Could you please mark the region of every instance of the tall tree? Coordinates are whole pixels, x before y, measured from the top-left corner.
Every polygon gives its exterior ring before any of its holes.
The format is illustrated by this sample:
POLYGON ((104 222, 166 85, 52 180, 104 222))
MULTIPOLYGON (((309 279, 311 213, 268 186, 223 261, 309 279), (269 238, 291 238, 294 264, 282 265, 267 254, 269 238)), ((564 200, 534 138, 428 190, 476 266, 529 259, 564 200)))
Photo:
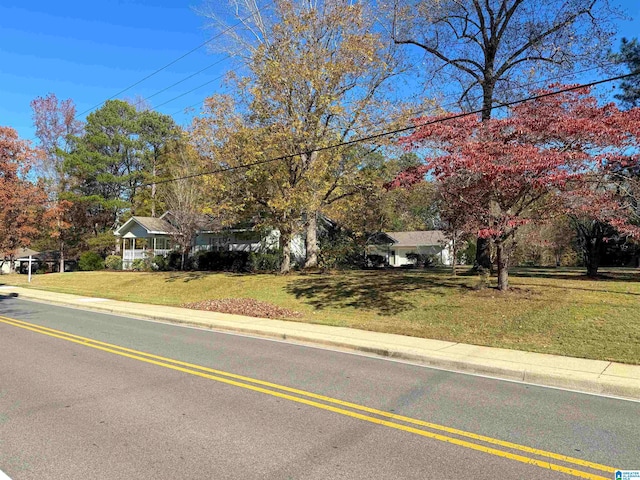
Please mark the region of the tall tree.
MULTIPOLYGON (((393 36, 396 43, 418 47, 427 56, 430 73, 448 79, 447 85, 457 93, 462 110, 482 108, 482 121, 492 118, 492 106, 526 87, 528 83, 550 72, 572 73, 580 65, 596 65, 605 60, 614 29, 613 22, 618 15, 609 5, 609 0, 571 0, 560 2, 556 0, 411 0, 407 2, 396 0, 392 2, 393 36)), ((482 239, 478 239, 477 264, 484 268, 490 268, 489 245, 482 239)))
MULTIPOLYGON (((613 60, 626 66, 629 73, 640 72, 640 45, 636 38, 630 40, 623 38, 620 47, 620 51, 616 54, 612 55, 613 60)), ((615 95, 616 99, 620 100, 625 107, 631 108, 640 106, 640 75, 636 75, 628 78, 622 81, 620 86, 622 93, 615 95)))
MULTIPOLYGON (((293 207, 284 217, 287 223, 294 221, 289 215, 297 216, 301 208, 304 225, 307 241, 306 267, 317 266, 317 215, 322 209, 353 194, 360 188, 359 159, 346 149, 325 151, 324 147, 364 133, 379 123, 388 122, 399 116, 400 105, 391 105, 387 98, 388 80, 399 72, 399 64, 393 45, 385 41, 375 25, 375 16, 362 3, 345 0, 333 0, 256 2, 252 0, 232 0, 235 16, 242 21, 242 27, 229 32, 233 50, 245 59, 250 73, 236 83, 240 110, 246 113, 245 126, 267 132, 260 137, 278 148, 262 148, 280 155, 295 155, 272 168, 285 168, 286 183, 280 182, 274 192, 283 187, 298 192, 299 200, 288 194, 293 207)), ((272 177, 271 167, 261 167, 246 173, 253 175, 262 172, 267 183, 272 177)), ((211 18, 218 27, 223 23, 216 14, 211 18)))
POLYGON ((42 157, 43 163, 40 174, 49 179, 53 182, 57 190, 62 190, 64 186, 64 181, 62 167, 65 152, 69 151, 69 141, 70 137, 79 135, 82 131, 82 122, 76 119, 76 108, 74 103, 71 99, 59 100, 54 93, 50 93, 45 97, 37 97, 31 103, 33 123, 36 129, 35 134, 39 141, 41 149, 47 154, 42 157))
POLYGON ((150 184, 150 188, 141 190, 138 195, 136 203, 136 210, 148 210, 141 204, 148 204, 148 209, 151 216, 155 217, 158 210, 157 180, 166 176, 173 163, 177 162, 177 156, 180 149, 179 144, 182 138, 180 129, 171 117, 151 110, 145 110, 138 113, 136 129, 139 135, 143 176, 144 182, 150 184))
POLYGON ((139 134, 137 130, 137 112, 129 103, 118 100, 109 100, 99 109, 88 115, 84 135, 71 137, 71 148, 64 161, 64 171, 69 176, 70 190, 73 200, 84 207, 86 214, 84 225, 85 233, 96 237, 114 228, 124 213, 131 208, 133 200, 143 178, 139 134))
POLYGON ((600 107, 586 88, 542 98, 514 107, 507 118, 487 120, 471 116, 423 125, 403 142, 412 147, 431 146, 442 153, 428 159, 427 164, 404 172, 394 182, 397 186, 421 182, 426 172, 431 172, 451 204, 468 215, 467 231, 477 231, 480 237, 491 238, 496 246, 499 290, 508 290, 509 251, 515 234, 521 225, 548 220, 569 208, 574 212, 589 210, 601 220, 605 218, 631 234, 640 233, 629 224, 627 203, 611 188, 593 189, 593 181, 599 180, 610 186, 614 185, 611 172, 620 165, 637 165, 637 156, 632 152, 640 131, 640 110, 622 112, 611 104, 600 107))
POLYGON ((0 258, 9 258, 12 266, 16 250, 21 247, 27 247, 34 238, 39 234, 42 227, 47 197, 44 185, 33 183, 27 179, 30 171, 41 159, 42 152, 35 149, 26 141, 20 139, 16 131, 9 127, 0 127, 0 258))
POLYGON ((72 99, 59 100, 55 94, 50 93, 45 97, 38 97, 31 102, 33 122, 36 129, 36 136, 44 153, 38 169, 41 177, 45 179, 51 205, 47 214, 52 218, 49 236, 56 241, 59 254, 59 271, 64 273, 64 265, 67 249, 74 239, 70 214, 70 210, 74 207, 67 198, 67 179, 63 169, 64 154, 69 153, 71 137, 78 135, 82 132, 82 122, 76 120, 76 109, 72 99))

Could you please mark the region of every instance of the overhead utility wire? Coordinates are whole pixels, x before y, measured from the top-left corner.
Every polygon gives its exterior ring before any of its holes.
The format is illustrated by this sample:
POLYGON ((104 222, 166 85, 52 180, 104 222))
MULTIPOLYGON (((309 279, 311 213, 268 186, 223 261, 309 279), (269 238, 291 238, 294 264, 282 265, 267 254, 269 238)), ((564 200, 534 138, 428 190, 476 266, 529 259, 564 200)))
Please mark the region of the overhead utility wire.
MULTIPOLYGON (((506 92, 517 90, 526 89, 532 86, 540 84, 547 84, 554 80, 560 80, 564 78, 599 69, 605 66, 612 66, 616 64, 614 62, 610 62, 604 65, 596 66, 587 68, 566 74, 555 76, 529 83, 504 89, 503 91, 506 92)), ((205 98, 195 103, 187 106, 185 106, 169 115, 172 116, 183 113, 187 110, 203 104, 206 99, 205 98)), ((432 107, 428 107, 409 112, 409 115, 418 115, 434 108, 432 107)), ((452 101, 441 105, 437 105, 441 108, 448 107, 459 106, 459 101, 452 101)), ((451 94, 443 97, 443 99, 453 98, 455 95, 451 94)), ((477 96, 472 99, 476 101, 480 100, 483 96, 477 96)), ((373 122, 368 125, 370 126, 377 125, 377 122, 373 122)), ((236 71, 239 67, 236 68, 229 71, 236 71)), ((176 100, 175 98, 170 101, 176 100)))
MULTIPOLYGON (((495 109, 507 107, 553 96, 564 93, 628 78, 640 74, 640 70, 634 72, 587 83, 579 84, 552 92, 544 93, 483 108, 450 116, 445 118, 439 118, 418 124, 354 139, 315 149, 312 151, 319 152, 337 148, 347 146, 409 131, 422 127, 479 114, 485 111, 491 111, 495 109)), ((143 184, 142 186, 149 186, 153 184, 157 185, 204 176, 207 176, 230 171, 243 169, 274 162, 290 159, 310 152, 305 151, 280 156, 231 167, 225 167, 214 170, 163 180, 143 184)))
MULTIPOLYGON (((228 27, 209 39, 203 42, 189 51, 175 59, 139 80, 123 89, 105 100, 76 115, 76 117, 81 116, 99 107, 107 101, 113 99, 126 92, 132 88, 140 84, 171 66, 205 46, 236 28, 257 14, 260 10, 257 10, 250 15, 240 20, 236 23, 228 27)), ((266 7, 273 3, 273 0, 264 6, 266 7)))

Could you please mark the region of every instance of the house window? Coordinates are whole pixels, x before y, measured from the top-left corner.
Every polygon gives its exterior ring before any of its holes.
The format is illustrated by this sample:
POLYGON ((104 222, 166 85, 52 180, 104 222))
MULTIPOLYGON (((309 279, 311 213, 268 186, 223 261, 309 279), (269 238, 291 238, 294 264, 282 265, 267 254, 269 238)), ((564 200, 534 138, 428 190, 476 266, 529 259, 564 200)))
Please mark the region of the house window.
POLYGON ((391 264, 395 265, 396 261, 395 256, 396 256, 396 252, 397 251, 393 250, 391 252, 391 264))
POLYGON ((168 248, 167 245, 167 239, 166 239, 162 237, 158 237, 157 239, 156 237, 156 249, 163 250, 168 248))

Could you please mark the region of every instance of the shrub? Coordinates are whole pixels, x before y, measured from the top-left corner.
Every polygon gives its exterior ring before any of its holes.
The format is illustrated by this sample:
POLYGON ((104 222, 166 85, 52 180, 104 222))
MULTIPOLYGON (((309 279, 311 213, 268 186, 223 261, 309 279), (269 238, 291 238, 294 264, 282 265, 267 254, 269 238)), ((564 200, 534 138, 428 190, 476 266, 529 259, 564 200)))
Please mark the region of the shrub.
POLYGON ((249 258, 250 252, 238 251, 207 251, 198 253, 195 260, 198 270, 205 271, 231 271, 236 272, 249 271, 249 258))
POLYGON ((155 257, 151 251, 144 252, 144 257, 139 259, 134 260, 132 264, 132 269, 135 271, 150 271, 154 270, 153 261, 155 257))
POLYGON ((435 255, 414 253, 415 252, 411 252, 406 255, 407 259, 411 260, 417 268, 428 268, 432 267, 438 263, 438 261, 435 255))
POLYGON ((105 263, 101 256, 97 253, 92 251, 88 251, 81 254, 79 259, 78 266, 81 271, 90 271, 101 270, 105 268, 105 263))
POLYGON ((361 268, 365 265, 364 246, 357 241, 357 237, 352 233, 346 230, 331 224, 327 224, 321 231, 319 237, 319 253, 318 260, 319 266, 325 269, 344 269, 361 268))
POLYGON ((151 266, 153 270, 164 271, 168 271, 169 269, 168 258, 162 255, 156 255, 152 260, 151 266))
POLYGON ((122 270, 122 259, 120 256, 114 255, 109 255, 105 260, 105 267, 110 270, 122 270))
POLYGON ((371 254, 366 256, 366 267, 373 268, 380 268, 384 267, 388 265, 386 258, 383 255, 371 254))
POLYGON ((151 269, 150 263, 145 259, 144 258, 141 258, 133 260, 131 269, 134 271, 150 271, 151 269))
POLYGON ((247 269, 252 272, 271 272, 279 270, 281 262, 281 252, 265 253, 259 253, 251 252, 249 255, 247 269))

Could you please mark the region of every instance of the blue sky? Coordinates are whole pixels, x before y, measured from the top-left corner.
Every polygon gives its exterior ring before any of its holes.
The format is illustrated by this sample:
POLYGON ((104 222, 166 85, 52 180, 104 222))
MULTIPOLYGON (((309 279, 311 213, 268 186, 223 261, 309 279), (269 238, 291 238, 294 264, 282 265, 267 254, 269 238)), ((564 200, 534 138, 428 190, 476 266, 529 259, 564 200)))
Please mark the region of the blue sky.
MULTIPOLYGON (((62 0, 55 2, 48 0, 3 0, 0 6, 0 125, 13 126, 24 139, 33 137, 30 100, 53 91, 60 99, 73 98, 79 113, 92 107, 207 40, 211 33, 202 29, 202 20, 191 8, 199 5, 199 0, 62 0)), ((172 114, 180 124, 188 121, 189 116, 179 113, 186 107, 200 102, 206 96, 221 90, 223 81, 215 79, 233 65, 222 55, 213 55, 204 47, 120 96, 130 98, 137 96, 147 97, 195 72, 220 61, 206 71, 153 98, 150 103, 163 113, 172 114), (158 105, 207 82, 210 84, 163 106, 158 105)), ((619 22, 619 37, 640 36, 640 0, 617 0, 634 20, 619 22)))

